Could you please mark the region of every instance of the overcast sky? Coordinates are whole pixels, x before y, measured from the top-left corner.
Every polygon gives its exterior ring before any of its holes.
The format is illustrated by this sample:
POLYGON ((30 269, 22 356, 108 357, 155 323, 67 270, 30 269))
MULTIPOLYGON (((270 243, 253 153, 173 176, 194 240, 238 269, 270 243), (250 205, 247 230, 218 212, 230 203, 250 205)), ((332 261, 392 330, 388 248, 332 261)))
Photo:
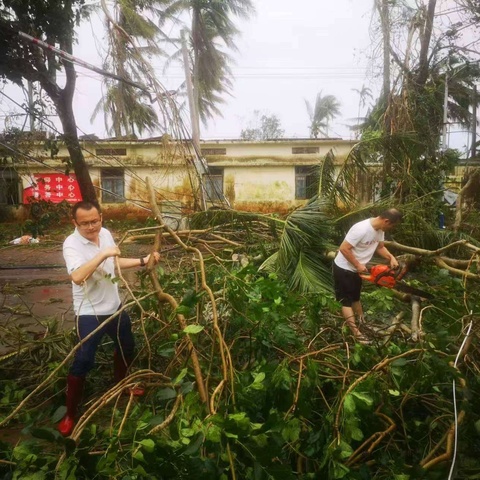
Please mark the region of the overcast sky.
MULTIPOLYGON (((304 100, 314 103, 317 93, 334 95, 340 103, 340 114, 332 123, 328 133, 332 137, 353 138, 354 134, 348 127, 359 114, 359 95, 354 89, 360 90, 364 86, 371 89, 373 96, 377 98, 381 82, 378 68, 376 74, 372 69, 371 57, 376 39, 371 38, 371 28, 373 0, 296 0, 254 0, 256 12, 248 21, 235 21, 242 34, 237 38, 238 52, 234 53, 232 97, 225 97, 225 104, 220 107, 223 115, 210 121, 207 128, 201 126, 202 139, 239 138, 241 130, 248 127, 253 118, 255 110, 278 117, 287 137, 305 138, 309 136, 309 120, 304 100)), ((102 116, 98 116, 94 123, 90 122, 91 113, 102 94, 102 76, 77 65, 78 80, 74 103, 74 109, 80 133, 94 133, 101 138, 107 137, 102 116)), ((106 46, 105 35, 99 13, 82 26, 74 55, 101 68, 102 63, 100 55, 106 46)), ((183 68, 177 64, 165 74, 160 64, 155 70, 161 83, 168 89, 176 90, 184 80, 183 68)), ((0 116, 11 110, 4 98, 0 98, 0 116)), ((456 140, 451 134, 450 145, 460 149, 466 140, 456 140)), ((18 101, 24 102, 22 95, 8 90, 18 101)), ((361 116, 367 112, 365 108, 360 111, 361 116)))
MULTIPOLYGON (((318 92, 335 95, 341 104, 341 115, 331 124, 330 135, 349 138, 352 134, 346 125, 352 123, 351 119, 358 116, 359 96, 352 89, 360 90, 364 84, 375 90, 377 83, 370 73, 367 77, 369 63, 366 54, 371 53, 369 32, 372 4, 372 0, 338 0, 334 2, 323 0, 255 0, 256 13, 247 21, 236 21, 241 33, 237 40, 238 50, 234 55, 232 94, 221 108, 223 116, 210 121, 208 127, 201 127, 201 137, 211 139, 238 138, 242 129, 248 127, 255 110, 278 116, 287 137, 309 137, 309 120, 305 104, 306 99, 313 103, 318 92)), ((78 66, 79 77, 75 101, 75 111, 79 127, 85 132, 105 136, 103 120, 99 117, 92 126, 89 120, 92 110, 101 93, 101 77, 78 66)), ((85 60, 100 65, 96 51, 105 45, 101 28, 95 21, 92 28, 89 24, 83 27, 80 42, 75 48, 75 55, 85 60)), ((176 89, 184 80, 183 70, 178 65, 165 74, 158 68, 158 79, 169 89, 176 89)))

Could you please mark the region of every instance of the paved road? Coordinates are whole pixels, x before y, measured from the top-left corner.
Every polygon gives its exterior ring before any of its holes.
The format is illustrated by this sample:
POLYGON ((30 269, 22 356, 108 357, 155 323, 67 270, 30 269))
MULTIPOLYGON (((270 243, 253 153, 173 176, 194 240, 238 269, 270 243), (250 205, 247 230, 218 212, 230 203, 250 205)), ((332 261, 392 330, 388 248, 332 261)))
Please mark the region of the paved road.
MULTIPOLYGON (((29 341, 45 331, 48 322, 55 321, 60 323, 61 328, 73 328, 74 314, 72 310, 71 289, 71 284, 64 266, 61 243, 50 242, 42 245, 11 245, 0 247, 0 355, 7 353, 25 341, 29 341)), ((135 256, 144 255, 148 253, 148 246, 135 246, 135 256)), ((127 277, 130 282, 135 276, 133 270, 127 277)), ((134 256, 131 251, 126 253, 134 256)))
POLYGON ((63 264, 61 245, 56 244, 42 246, 38 245, 25 245, 7 246, 0 249, 0 355, 7 353, 25 341, 29 341, 45 331, 49 322, 56 321, 60 322, 62 328, 72 328, 74 316, 71 307, 71 284, 63 264))

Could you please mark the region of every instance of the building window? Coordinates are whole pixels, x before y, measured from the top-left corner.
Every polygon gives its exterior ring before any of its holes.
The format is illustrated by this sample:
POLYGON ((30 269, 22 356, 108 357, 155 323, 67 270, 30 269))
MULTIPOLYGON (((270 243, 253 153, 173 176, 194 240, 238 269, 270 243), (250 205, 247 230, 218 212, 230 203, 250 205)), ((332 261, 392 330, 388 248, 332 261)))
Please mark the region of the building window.
POLYGON ((295 199, 307 199, 312 197, 318 193, 319 183, 318 166, 314 165, 315 166, 295 166, 295 199))
POLYGON ((4 169, 0 169, 0 204, 15 205, 19 204, 19 177, 17 173, 14 169, 10 168, 6 168, 4 169))
POLYGON ((292 147, 292 154, 318 154, 319 152, 319 147, 292 147))
POLYGON ((201 155, 205 156, 210 155, 226 155, 226 148, 204 148, 202 149, 201 150, 201 155))
POLYGON ((103 203, 121 203, 125 202, 124 191, 124 187, 125 183, 124 178, 124 173, 123 169, 101 169, 101 176, 102 200, 103 203))
POLYGON ((96 155, 101 156, 126 156, 126 148, 99 148, 95 150, 96 155))
POLYGON ((203 175, 204 187, 205 187, 206 201, 214 202, 217 201, 222 201, 224 192, 223 185, 223 181, 224 169, 217 167, 209 167, 209 173, 203 175))

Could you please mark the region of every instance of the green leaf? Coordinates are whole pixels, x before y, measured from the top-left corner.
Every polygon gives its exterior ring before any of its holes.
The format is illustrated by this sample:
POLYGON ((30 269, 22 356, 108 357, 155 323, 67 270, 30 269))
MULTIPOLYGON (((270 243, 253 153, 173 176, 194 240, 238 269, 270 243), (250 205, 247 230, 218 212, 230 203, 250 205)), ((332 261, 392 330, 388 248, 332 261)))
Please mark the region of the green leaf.
POLYGON ((351 471, 345 465, 335 462, 334 463, 333 473, 334 475, 333 479, 340 479, 345 477, 351 471))
POLYGON ((182 453, 188 456, 196 454, 202 445, 204 441, 204 436, 202 432, 198 432, 195 437, 192 438, 190 444, 185 449, 182 453))
POLYGON ((267 446, 269 441, 269 436, 265 434, 261 434, 257 435, 253 435, 249 438, 252 440, 260 447, 263 448, 267 446))
POLYGON ((183 369, 182 369, 178 376, 174 379, 173 384, 175 385, 180 383, 186 375, 187 373, 187 369, 185 368, 183 369))
POLYGON ((265 388, 265 384, 264 386, 263 382, 265 378, 265 373, 263 372, 259 372, 261 373, 255 373, 251 374, 254 376, 254 381, 247 387, 248 389, 259 390, 264 390, 265 388))
POLYGON ((188 316, 192 310, 193 309, 189 307, 184 305, 180 305, 175 309, 175 313, 181 315, 188 316))
POLYGON ((176 398, 177 394, 176 390, 175 390, 171 388, 164 388, 159 390, 156 394, 156 398, 159 400, 167 400, 171 399, 176 398))
POLYGON ((344 409, 347 413, 351 413, 355 412, 356 409, 355 402, 351 394, 349 394, 345 397, 344 404, 344 409))
POLYGON ((480 435, 480 420, 477 420, 474 425, 477 433, 480 435))
POLYGON ((282 436, 286 442, 294 442, 298 440, 300 436, 301 430, 301 425, 300 420, 296 418, 292 418, 285 426, 282 430, 282 436))
POLYGON ((364 438, 364 435, 362 431, 357 427, 352 427, 351 430, 351 437, 353 440, 360 441, 364 438))
POLYGON ((352 455, 353 451, 352 447, 346 442, 342 440, 341 440, 339 448, 340 448, 340 458, 344 459, 349 457, 352 455))
POLYGON ((397 390, 393 389, 389 389, 388 391, 390 395, 395 396, 400 396, 400 392, 397 390))
POLYGON ((180 434, 185 437, 193 437, 195 433, 195 430, 192 428, 184 428, 180 430, 180 434))
POLYGON ((52 423, 55 424, 59 422, 65 415, 67 410, 66 407, 66 406, 61 405, 63 406, 58 407, 55 411, 51 418, 52 423))
POLYGON ((31 435, 37 438, 51 442, 55 442, 59 437, 59 432, 51 428, 32 428, 30 431, 31 435))
POLYGON ((150 453, 154 451, 155 446, 155 442, 151 439, 143 439, 140 443, 145 451, 149 452, 150 453))
POLYGON ((204 330, 204 326, 202 326, 197 324, 193 324, 188 326, 182 331, 186 334, 191 334, 189 335, 196 334, 197 334, 204 330))
POLYGON ((369 406, 373 405, 373 399, 370 395, 363 392, 359 392, 353 391, 352 394, 354 396, 358 399, 362 401, 364 403, 369 406))
POLYGON ((149 478, 149 475, 141 465, 137 465, 133 470, 134 472, 139 474, 142 475, 142 478, 149 478))
POLYGON ((138 450, 134 453, 133 457, 137 460, 141 462, 145 462, 145 461, 143 453, 139 450, 138 450))
POLYGON ((404 366, 408 363, 406 358, 399 358, 392 362, 391 365, 394 366, 399 367, 404 366))
POLYGON ((214 425, 210 425, 206 431, 206 440, 216 443, 220 443, 221 439, 221 435, 222 431, 218 426, 214 425))
POLYGON ((21 476, 16 478, 21 478, 21 480, 46 480, 47 478, 46 473, 42 471, 36 471, 38 472, 30 473, 22 473, 21 476))
POLYGON ((193 391, 194 385, 194 383, 192 382, 185 382, 181 385, 180 389, 180 393, 183 395, 185 395, 190 392, 193 391))

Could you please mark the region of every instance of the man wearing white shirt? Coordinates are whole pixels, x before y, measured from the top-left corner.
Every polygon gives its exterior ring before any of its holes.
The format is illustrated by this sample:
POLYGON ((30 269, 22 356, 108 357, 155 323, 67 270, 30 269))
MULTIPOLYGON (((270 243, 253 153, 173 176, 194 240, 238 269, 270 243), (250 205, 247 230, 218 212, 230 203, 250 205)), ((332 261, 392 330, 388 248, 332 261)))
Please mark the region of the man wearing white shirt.
MULTIPOLYGON (((130 319, 126 311, 120 311, 121 302, 115 277, 115 257, 118 257, 118 264, 121 269, 143 266, 149 261, 150 254, 143 258, 120 258, 120 250, 116 245, 110 232, 102 226, 102 215, 99 205, 91 202, 82 201, 75 204, 72 209, 72 214, 75 231, 64 242, 63 253, 69 275, 72 281, 73 303, 76 320, 77 333, 80 341, 118 311, 118 315, 82 345, 76 353, 67 378, 67 412, 57 428, 66 437, 73 429, 78 406, 80 402, 87 373, 93 368, 96 350, 104 334, 108 334, 115 344, 114 361, 114 376, 117 383, 125 377, 134 354, 134 342, 130 319)), ((158 252, 154 252, 155 264, 160 258, 158 252)), ((140 390, 132 393, 141 394, 140 390)))
POLYGON ((398 267, 398 263, 396 259, 387 249, 384 244, 384 233, 391 230, 401 222, 402 214, 396 209, 392 208, 382 212, 379 216, 361 221, 353 225, 348 232, 344 240, 340 246, 339 251, 334 261, 333 272, 336 299, 342 303, 342 314, 346 322, 356 339, 362 343, 368 343, 356 324, 356 318, 360 324, 364 322, 363 309, 360 300, 362 281, 360 274, 368 273, 367 264, 375 253, 389 261, 390 267, 394 269, 398 267))

